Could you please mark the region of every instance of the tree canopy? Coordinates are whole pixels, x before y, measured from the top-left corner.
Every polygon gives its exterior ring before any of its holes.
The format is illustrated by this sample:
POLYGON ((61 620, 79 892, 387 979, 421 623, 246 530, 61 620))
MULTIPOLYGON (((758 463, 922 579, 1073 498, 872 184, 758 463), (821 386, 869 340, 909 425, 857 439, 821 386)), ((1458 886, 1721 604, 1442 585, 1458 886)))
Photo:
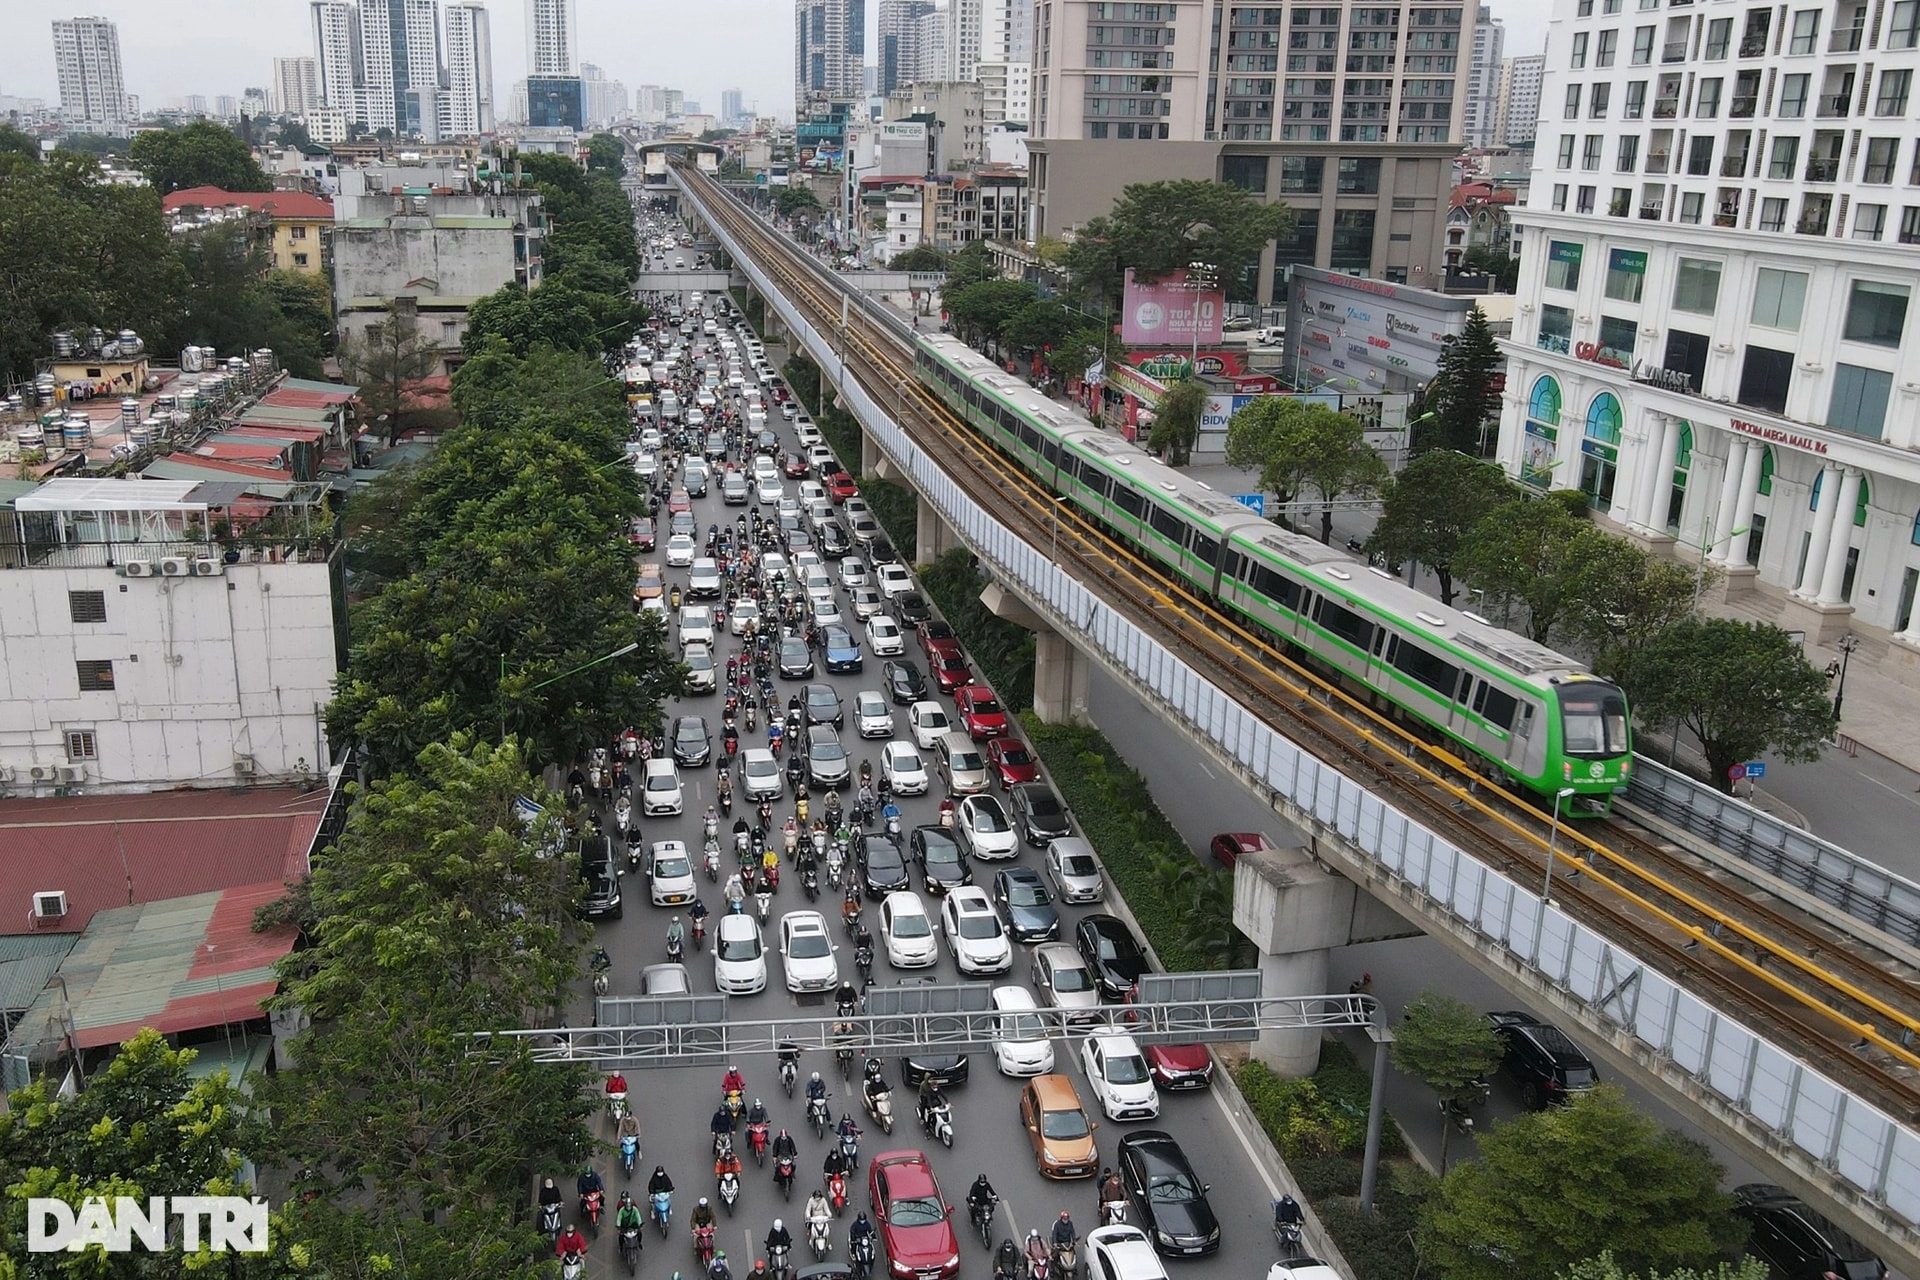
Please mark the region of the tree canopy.
POLYGON ((991 277, 945 293, 944 300, 950 323, 963 340, 976 344, 991 341, 998 348, 1003 341, 1002 332, 1011 320, 1024 309, 1038 302, 1038 289, 1028 282, 991 277))
POLYGON ((334 350, 334 328, 330 290, 325 277, 315 272, 271 270, 263 245, 238 223, 220 223, 176 235, 173 246, 184 276, 174 325, 187 341, 213 346, 221 352, 239 352, 262 346, 273 349, 290 372, 299 377, 321 378, 324 358, 334 350))
POLYGON ((231 192, 272 191, 272 181, 254 159, 246 143, 229 128, 214 121, 200 120, 177 130, 151 130, 137 134, 130 145, 130 156, 156 190, 163 194, 201 186, 212 186, 231 192))
POLYGON ((1158 403, 1147 442, 1149 448, 1164 454, 1171 466, 1186 465, 1198 434, 1200 419, 1209 396, 1208 388, 1196 379, 1187 379, 1174 384, 1158 403))
POLYGON ((1417 453, 1439 448, 1453 450, 1480 457, 1483 438, 1499 414, 1504 380, 1505 357, 1499 351, 1484 313, 1477 304, 1471 308, 1462 334, 1445 338, 1435 379, 1423 402, 1431 408, 1432 418, 1413 427, 1413 449, 1417 453))
POLYGON ((772 195, 773 207, 780 216, 790 218, 800 214, 814 214, 823 211, 823 207, 810 187, 789 185, 774 188, 772 195))
POLYGON ((589 137, 586 144, 586 166, 589 171, 607 173, 618 179, 625 172, 626 145, 613 134, 602 132, 589 137))
POLYGON ((918 245, 890 259, 887 265, 892 270, 912 272, 940 272, 947 268, 949 256, 928 245, 918 245))
POLYGON ((1383 489, 1382 513, 1367 544, 1367 551, 1396 563, 1407 559, 1429 567, 1438 578, 1443 602, 1452 605, 1455 596, 1454 559, 1465 536, 1483 517, 1514 498, 1515 489, 1501 468, 1452 450, 1436 450, 1414 457, 1383 489))
POLYGON ((1240 186, 1216 181, 1176 180, 1127 185, 1109 213, 1089 220, 1077 233, 1064 261, 1077 286, 1111 306, 1118 303, 1126 269, 1131 268, 1139 279, 1153 280, 1198 261, 1210 264, 1230 289, 1259 258, 1267 243, 1292 232, 1294 214, 1283 204, 1266 204, 1240 186))
POLYGON ((1486 594, 1488 605, 1499 605, 1503 623, 1515 603, 1525 608, 1525 632, 1535 641, 1547 643, 1567 603, 1570 568, 1576 539, 1592 526, 1559 502, 1532 498, 1516 498, 1479 519, 1462 540, 1453 560, 1454 570, 1472 587, 1486 594))
POLYGON ((1228 425, 1225 460, 1230 467, 1257 472, 1262 489, 1275 494, 1282 509, 1291 506, 1311 492, 1321 501, 1321 541, 1331 540, 1332 502, 1344 496, 1367 497, 1387 480, 1386 464, 1365 440, 1363 428, 1355 419, 1317 402, 1290 396, 1262 396, 1234 414, 1228 425))
POLYGON ((1558 1272, 1554 1280, 1768 1280, 1770 1270, 1762 1260, 1748 1256, 1736 1263, 1723 1261, 1711 1266, 1631 1271, 1621 1265, 1611 1250, 1604 1250, 1599 1255, 1571 1264, 1558 1272))

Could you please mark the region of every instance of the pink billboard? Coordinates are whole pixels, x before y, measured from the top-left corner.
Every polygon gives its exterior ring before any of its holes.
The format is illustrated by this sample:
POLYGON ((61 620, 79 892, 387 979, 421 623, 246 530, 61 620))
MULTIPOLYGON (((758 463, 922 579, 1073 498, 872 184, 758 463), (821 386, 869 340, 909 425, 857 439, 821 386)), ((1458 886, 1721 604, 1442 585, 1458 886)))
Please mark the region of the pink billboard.
POLYGON ((1190 285, 1185 269, 1173 271, 1151 282, 1136 281, 1132 269, 1127 269, 1123 299, 1122 339, 1128 345, 1168 344, 1191 348, 1196 338, 1201 345, 1220 343, 1223 332, 1224 294, 1218 287, 1197 291, 1190 285))

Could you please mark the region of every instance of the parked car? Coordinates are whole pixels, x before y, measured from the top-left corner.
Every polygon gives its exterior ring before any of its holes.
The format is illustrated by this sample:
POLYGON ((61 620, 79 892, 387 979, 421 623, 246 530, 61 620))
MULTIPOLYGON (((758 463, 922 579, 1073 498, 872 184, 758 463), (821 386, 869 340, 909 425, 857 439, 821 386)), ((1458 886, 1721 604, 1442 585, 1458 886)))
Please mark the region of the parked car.
POLYGON ((1092 914, 1080 920, 1075 931, 1075 942, 1080 954, 1094 975, 1102 994, 1109 999, 1123 999, 1148 967, 1144 952, 1123 921, 1109 914, 1092 914))
POLYGON ((1734 1190, 1735 1213, 1750 1224, 1751 1232, 1745 1248, 1788 1280, 1883 1280, 1889 1269, 1870 1251, 1833 1222, 1778 1185, 1755 1183, 1741 1185, 1734 1190))
POLYGON ((1522 1105, 1533 1110, 1564 1103, 1599 1084, 1598 1074, 1589 1056, 1558 1028, 1519 1011, 1489 1012, 1488 1016, 1503 1047, 1502 1066, 1519 1086, 1522 1105))

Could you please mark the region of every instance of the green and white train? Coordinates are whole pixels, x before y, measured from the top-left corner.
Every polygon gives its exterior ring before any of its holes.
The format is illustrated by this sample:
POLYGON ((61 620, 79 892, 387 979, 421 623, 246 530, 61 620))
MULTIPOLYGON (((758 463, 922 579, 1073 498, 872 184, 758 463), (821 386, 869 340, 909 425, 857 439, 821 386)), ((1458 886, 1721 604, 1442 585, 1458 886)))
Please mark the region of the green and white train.
POLYGON ((1631 732, 1627 699, 1618 686, 1589 672, 1573 660, 1471 613, 1448 607, 1345 552, 1280 527, 1035 391, 955 338, 923 335, 917 340, 917 376, 950 407, 1029 473, 1123 540, 1256 629, 1310 657, 1316 667, 1484 762, 1485 768, 1548 800, 1571 787, 1563 814, 1605 814, 1615 794, 1625 792, 1631 767, 1631 732))

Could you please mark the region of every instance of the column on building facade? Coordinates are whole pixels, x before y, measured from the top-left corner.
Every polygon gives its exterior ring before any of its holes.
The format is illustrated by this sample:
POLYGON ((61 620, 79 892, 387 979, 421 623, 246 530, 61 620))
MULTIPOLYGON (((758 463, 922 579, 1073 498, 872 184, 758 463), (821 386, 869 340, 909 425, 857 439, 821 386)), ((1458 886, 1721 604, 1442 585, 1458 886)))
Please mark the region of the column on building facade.
POLYGON ((1648 433, 1646 455, 1642 460, 1639 490, 1636 495, 1632 524, 1650 533, 1664 534, 1666 509, 1679 442, 1678 421, 1667 414, 1655 413, 1650 415, 1652 425, 1648 433))
POLYGON ((1838 509, 1839 471, 1838 467, 1828 466, 1822 469, 1818 479, 1819 495, 1814 514, 1806 557, 1792 595, 1809 599, 1814 595, 1824 570, 1826 552, 1831 538, 1835 513, 1838 509))
POLYGON ((1816 603, 1822 605, 1837 605, 1842 603, 1846 567, 1853 525, 1853 516, 1858 503, 1863 473, 1857 468, 1849 467, 1844 470, 1831 525, 1831 534, 1820 579, 1816 603))
POLYGON ((1731 542, 1739 499, 1739 487, 1742 477, 1744 457, 1744 441, 1729 433, 1729 446, 1717 502, 1713 514, 1713 524, 1703 554, 1710 563, 1725 563, 1726 543, 1731 542))
POLYGON ((1636 460, 1635 480, 1627 522, 1630 528, 1649 528, 1650 516, 1657 463, 1660 454, 1665 421, 1664 414, 1649 413, 1640 453, 1636 460))
POLYGON ((1756 440, 1736 440, 1736 449, 1745 448, 1740 465, 1738 496, 1730 535, 1722 556, 1722 562, 1731 568, 1745 566, 1748 562, 1752 526, 1756 510, 1760 479, 1766 445, 1756 440))

